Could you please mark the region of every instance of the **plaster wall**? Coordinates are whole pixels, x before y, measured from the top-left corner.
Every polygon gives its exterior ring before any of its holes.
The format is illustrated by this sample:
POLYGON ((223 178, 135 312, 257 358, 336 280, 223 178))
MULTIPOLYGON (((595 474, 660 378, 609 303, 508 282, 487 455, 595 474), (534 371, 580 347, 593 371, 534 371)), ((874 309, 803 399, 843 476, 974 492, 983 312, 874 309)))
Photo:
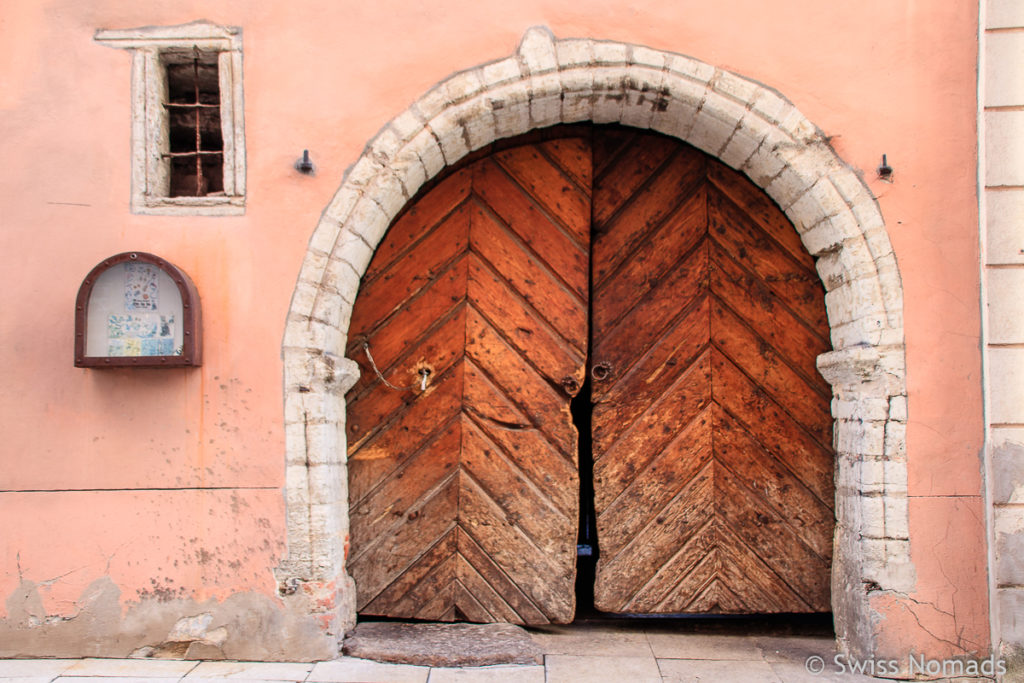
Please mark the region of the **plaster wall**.
POLYGON ((991 519, 994 541, 992 550, 995 624, 1001 652, 1008 658, 1015 671, 1024 671, 1024 295, 1024 113, 1024 7, 1017 3, 989 0, 983 14, 982 46, 981 123, 984 130, 981 204, 984 224, 982 234, 986 346, 988 453, 991 475, 991 519))
POLYGON ((8 371, 0 403, 4 442, 0 454, 0 587, 2 624, 0 654, 126 654, 136 648, 186 641, 236 657, 252 628, 289 647, 257 646, 255 657, 329 657, 333 635, 315 614, 330 612, 331 595, 281 587, 273 573, 286 555, 281 344, 286 314, 309 237, 343 176, 378 130, 438 81, 456 71, 509 55, 528 26, 547 24, 557 36, 606 38, 689 55, 778 89, 824 132, 838 156, 863 175, 884 217, 902 277, 907 370, 906 485, 915 603, 878 604, 877 632, 898 656, 913 651, 937 657, 987 651, 989 640, 981 473, 982 419, 979 337, 975 98, 977 8, 971 3, 765 3, 749 0, 707 3, 651 1, 641 8, 620 3, 543 0, 469 3, 187 2, 155 6, 126 2, 11 2, 0 18, 0 132, 7 162, 0 184, 3 211, 0 332, 8 371), (202 18, 243 29, 248 199, 244 217, 142 217, 129 212, 130 57, 92 42, 95 29, 184 23, 202 18), (194 370, 77 370, 71 366, 73 300, 82 277, 105 256, 135 248, 156 253, 190 273, 204 302, 205 365, 194 370), (297 174, 292 164, 308 148, 318 169, 313 177, 297 174), (874 177, 883 152, 896 170, 892 184, 874 177), (212 615, 192 631, 179 618, 212 615), (84 616, 94 625, 77 633, 74 624, 84 616), (258 625, 245 615, 266 614, 258 625))

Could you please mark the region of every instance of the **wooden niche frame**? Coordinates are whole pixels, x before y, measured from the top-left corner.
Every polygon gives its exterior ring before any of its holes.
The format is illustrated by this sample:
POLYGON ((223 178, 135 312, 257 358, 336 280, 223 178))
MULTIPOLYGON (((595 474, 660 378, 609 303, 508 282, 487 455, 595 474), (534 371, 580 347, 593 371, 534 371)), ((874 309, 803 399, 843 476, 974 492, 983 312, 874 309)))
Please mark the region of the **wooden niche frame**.
POLYGON ((201 306, 197 289, 189 276, 183 271, 163 258, 145 252, 133 251, 118 254, 105 259, 91 270, 82 283, 76 299, 74 365, 83 368, 137 367, 142 368, 196 367, 201 366, 202 354, 201 306), (182 333, 180 354, 158 355, 86 356, 88 333, 89 308, 95 284, 107 271, 124 263, 140 263, 153 265, 161 270, 176 286, 182 302, 181 321, 182 333))

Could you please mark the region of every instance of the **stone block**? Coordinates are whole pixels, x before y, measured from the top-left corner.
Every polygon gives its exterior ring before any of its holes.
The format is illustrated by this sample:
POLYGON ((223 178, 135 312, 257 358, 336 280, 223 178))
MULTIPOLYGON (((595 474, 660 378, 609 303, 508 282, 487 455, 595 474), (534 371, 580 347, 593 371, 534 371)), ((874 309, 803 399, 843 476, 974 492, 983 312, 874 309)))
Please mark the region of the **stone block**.
POLYGON ((593 82, 591 74, 584 70, 568 70, 559 72, 562 85, 562 122, 567 123, 592 120, 593 106, 593 82))
POLYGON ((405 194, 405 190, 400 180, 386 168, 367 186, 365 193, 376 201, 388 217, 389 222, 401 210, 408 200, 405 194))
MULTIPOLYGON (((351 229, 346 229, 341 232, 331 254, 332 259, 345 262, 357 273, 364 272, 373 255, 373 251, 367 242, 351 229)), ((347 300, 354 301, 355 290, 350 290, 336 282, 335 287, 347 300)))
POLYGON ((355 187, 347 185, 347 182, 338 191, 332 199, 324 213, 324 219, 332 221, 340 226, 346 221, 352 210, 362 195, 355 187))
POLYGON ((685 140, 689 134, 706 91, 702 87, 695 84, 686 84, 674 83, 671 88, 672 92, 664 109, 654 112, 649 126, 655 130, 674 137, 685 140))
POLYGON ((984 39, 985 61, 984 89, 984 106, 989 107, 1014 106, 1024 105, 1024 32, 1006 32, 986 33, 984 39))
POLYGON ((735 169, 740 169, 760 146, 767 135, 767 124, 761 119, 747 112, 733 133, 726 146, 721 152, 720 160, 735 169))
POLYGON ((665 68, 667 55, 663 52, 655 50, 639 45, 635 45, 630 47, 630 54, 629 61, 634 64, 646 66, 659 71, 665 68))
POLYGON ((810 185, 816 178, 808 179, 800 174, 790 166, 786 165, 771 181, 764 189, 784 211, 800 198, 808 190, 810 185))
POLYGON ((752 103, 759 91, 764 89, 754 83, 728 71, 718 70, 710 83, 715 91, 739 101, 745 106, 752 103))
MULTIPOLYGON (((986 28, 1015 28, 1024 27, 1024 5, 1017 0, 983 0, 986 4, 986 28)), ((1024 645, 1024 638, 1020 642, 1024 645)))
POLYGON ((439 115, 449 106, 450 102, 447 91, 442 82, 430 90, 422 96, 413 104, 413 108, 421 120, 425 121, 429 121, 439 115))
POLYGON ((785 98, 763 87, 758 87, 751 101, 751 109, 759 115, 775 125, 780 121, 780 116, 786 112, 793 106, 785 98))
POLYGON ((1014 644, 1018 650, 1024 645, 1024 588, 1017 587, 998 588, 996 597, 998 604, 998 609, 1002 642, 1006 644, 1014 644))
POLYGON ((455 111, 449 109, 430 121, 428 126, 433 131, 441 149, 446 165, 452 165, 470 152, 465 130, 455 111))
POLYGON ((518 60, 514 58, 509 58, 490 63, 483 66, 480 70, 482 84, 485 89, 490 89, 502 85, 521 80, 524 76, 518 60))
POLYGON ((496 137, 494 115, 489 101, 484 95, 468 100, 450 111, 451 117, 460 123, 464 132, 463 137, 470 151, 476 150, 494 141, 496 137))
POLYGON ((594 62, 593 52, 593 41, 589 39, 569 39, 557 41, 555 45, 557 61, 561 69, 569 67, 581 66, 590 64, 594 62))
MULTIPOLYGON (((698 114, 689 133, 686 137, 687 142, 716 158, 739 124, 739 119, 729 120, 725 117, 720 117, 718 110, 709 108, 710 100, 713 95, 709 95, 709 99, 698 114)), ((723 102, 721 95, 714 95, 719 105, 723 102)))
POLYGON ((624 44, 606 41, 594 41, 592 45, 593 47, 594 63, 600 65, 625 66, 628 62, 628 47, 624 44))
POLYGON ((715 73, 715 68, 701 61, 683 55, 668 55, 667 67, 670 71, 692 80, 696 81, 702 84, 707 84, 713 77, 715 73))
POLYGON ((906 495, 908 492, 908 477, 906 461, 884 461, 885 490, 888 494, 895 495, 906 495))
POLYGON ((994 344, 1011 344, 1024 343, 1024 268, 1012 268, 986 269, 987 291, 988 321, 989 328, 988 342, 994 344))
POLYGON ((425 128, 411 140, 409 148, 419 156, 428 178, 432 178, 446 166, 444 156, 432 130, 425 128))
POLYGON ((885 520, 885 497, 880 496, 862 496, 861 504, 862 514, 862 521, 861 532, 865 537, 872 538, 884 538, 886 535, 885 520))
POLYGON ((402 183, 406 196, 411 197, 415 196, 418 190, 427 181, 427 174, 422 162, 417 154, 410 147, 404 147, 389 165, 391 171, 402 183))
POLYGON ((1013 424, 1024 424, 1024 348, 990 348, 988 352, 989 356, 990 406, 990 424, 1008 423, 1013 424))
POLYGON ((424 121, 418 116, 414 110, 408 109, 392 120, 390 125, 400 139, 406 144, 414 138, 425 126, 424 121))
POLYGON ((992 265, 1002 265, 1007 264, 1024 265, 1024 189, 1008 189, 1006 190, 986 190, 984 196, 986 204, 986 225, 987 237, 985 263, 992 265))
POLYGON ((518 48, 518 53, 529 74, 536 74, 555 70, 558 66, 553 33, 546 27, 531 27, 525 34, 518 48))
POLYGON ((986 129, 985 134, 986 163, 984 184, 988 187, 997 186, 1017 186, 1024 185, 1024 111, 988 111, 984 113, 986 129))
POLYGON ((1004 586, 1009 585, 1024 586, 1024 506, 1005 506, 997 505, 994 510, 995 560, 995 578, 997 585, 1004 586))
POLYGON ((753 182, 760 187, 765 188, 781 173, 786 166, 784 161, 772 150, 773 145, 768 137, 744 164, 741 170, 748 175, 753 182))
POLYGON ((484 84, 481 79, 480 73, 475 70, 469 70, 455 74, 443 82, 443 85, 447 94, 447 98, 450 103, 459 103, 476 95, 484 89, 484 84))
POLYGON ((1018 432, 1012 440, 1001 436, 1000 441, 996 442, 995 432, 1004 430, 993 429, 993 441, 990 458, 992 475, 992 495, 994 504, 1024 504, 1024 433, 1024 428, 1015 428, 1018 432))
POLYGON ((888 491, 884 499, 885 529, 885 537, 891 539, 909 539, 909 523, 907 498, 905 494, 898 495, 888 491))

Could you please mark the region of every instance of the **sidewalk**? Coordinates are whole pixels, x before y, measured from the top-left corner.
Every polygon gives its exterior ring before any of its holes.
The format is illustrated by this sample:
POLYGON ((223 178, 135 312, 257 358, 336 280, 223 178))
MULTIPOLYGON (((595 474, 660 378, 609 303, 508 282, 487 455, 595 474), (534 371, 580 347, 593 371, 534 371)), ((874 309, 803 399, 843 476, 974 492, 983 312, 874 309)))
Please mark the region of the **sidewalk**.
POLYGON ((569 683, 599 681, 622 681, 633 683, 719 682, 724 683, 807 683, 825 681, 859 683, 878 679, 835 671, 833 641, 829 635, 774 636, 683 632, 673 625, 581 624, 531 629, 531 635, 546 653, 544 666, 502 666, 455 669, 386 664, 345 657, 321 663, 283 663, 116 659, 48 660, 0 660, 0 683, 31 682, 94 683, 103 679, 114 683, 230 680, 237 682, 305 681, 311 683, 369 682, 420 683, 569 683), (820 676, 809 673, 804 663, 813 654, 823 658, 827 668, 820 676))

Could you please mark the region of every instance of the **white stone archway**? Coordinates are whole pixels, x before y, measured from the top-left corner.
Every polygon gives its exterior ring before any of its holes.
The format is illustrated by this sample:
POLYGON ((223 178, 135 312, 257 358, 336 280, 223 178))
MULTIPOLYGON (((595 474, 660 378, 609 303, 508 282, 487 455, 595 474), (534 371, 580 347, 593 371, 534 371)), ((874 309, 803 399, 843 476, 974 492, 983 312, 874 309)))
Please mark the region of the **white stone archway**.
POLYGON ((893 251, 876 200, 857 174, 838 158, 825 136, 779 93, 756 83, 688 57, 634 45, 586 39, 557 40, 546 28, 529 29, 515 55, 453 75, 437 85, 381 130, 347 174, 312 235, 290 307, 283 344, 287 474, 286 478, 288 557, 277 570, 283 593, 302 589, 310 598, 326 635, 337 637, 354 624, 354 586, 345 572, 348 525, 344 394, 358 378, 357 363, 343 356, 351 311, 362 275, 392 219, 425 182, 472 151, 494 141, 555 124, 588 121, 648 128, 686 141, 748 175, 786 212, 817 264, 825 289, 833 350, 818 358, 818 367, 833 389, 834 435, 837 455, 836 532, 832 596, 839 645, 851 654, 867 658, 877 651, 875 620, 867 598, 878 590, 901 600, 915 585, 909 545, 905 449, 906 395, 902 287, 893 251))

